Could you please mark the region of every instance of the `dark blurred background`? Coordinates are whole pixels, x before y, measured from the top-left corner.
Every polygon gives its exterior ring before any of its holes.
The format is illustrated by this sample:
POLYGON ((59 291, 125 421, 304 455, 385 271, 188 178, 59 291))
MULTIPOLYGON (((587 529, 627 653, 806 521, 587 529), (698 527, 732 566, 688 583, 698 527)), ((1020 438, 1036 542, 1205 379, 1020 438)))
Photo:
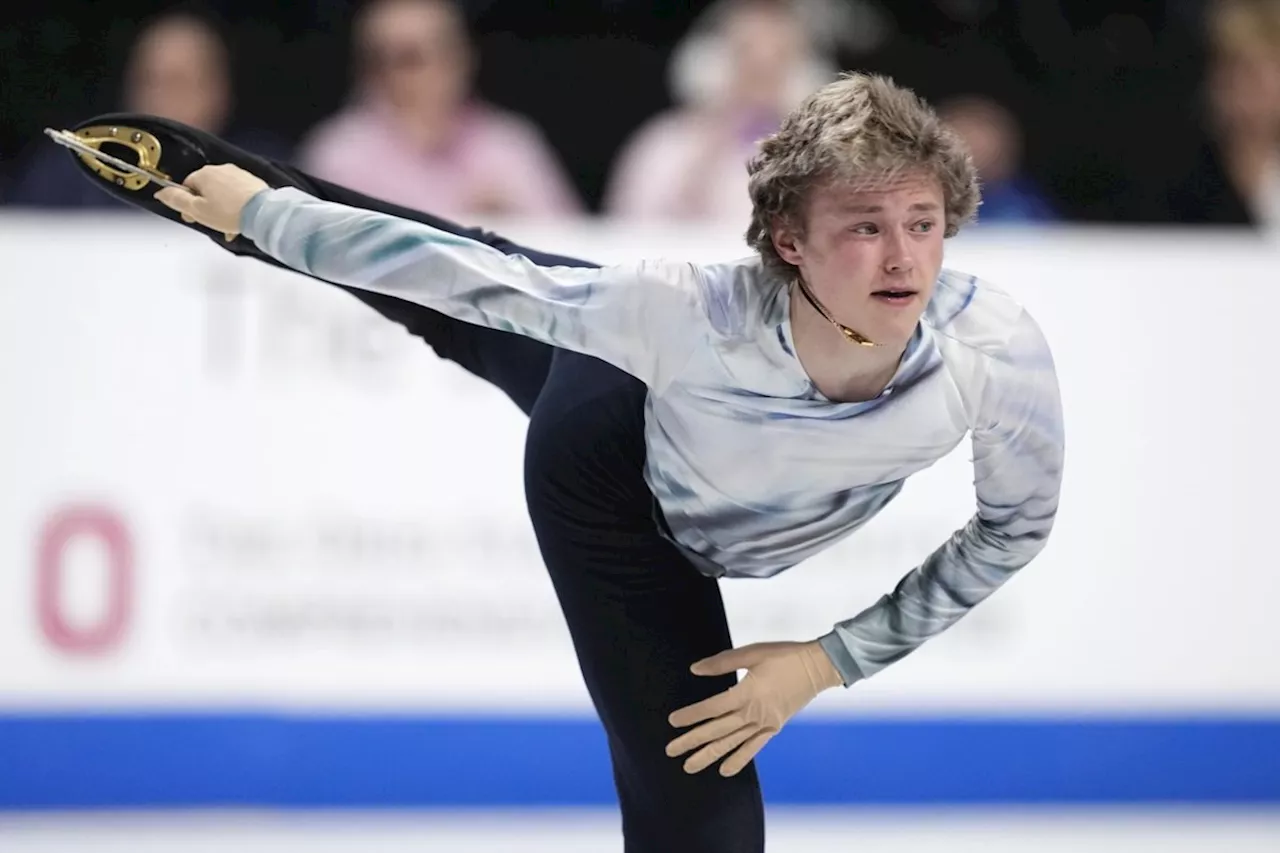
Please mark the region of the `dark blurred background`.
MULTIPOLYGON (((465 44, 474 60, 474 97, 496 111, 493 148, 511 151, 511 173, 493 186, 431 189, 430 169, 459 172, 446 153, 445 107, 438 104, 410 123, 422 133, 402 151, 423 151, 422 196, 405 199, 459 215, 500 212, 682 215, 716 211, 713 201, 643 199, 627 169, 653 183, 680 183, 676 163, 703 164, 726 155, 687 126, 658 126, 685 107, 670 79, 677 49, 709 11, 778 4, 683 2, 672 0, 462 0, 385 0, 370 14, 402 18, 352 29, 362 5, 331 0, 282 5, 233 0, 195 4, 132 1, 48 0, 9 19, 0 38, 0 199, 11 205, 68 206, 108 202, 72 198, 84 189, 60 182, 42 127, 68 127, 99 112, 139 106, 138 38, 161 12, 192 9, 217 24, 229 49, 230 94, 209 124, 244 145, 354 183, 359 169, 374 170, 372 132, 357 121, 329 121, 347 107, 355 84, 401 90, 400 102, 467 100, 463 71, 444 83, 426 80, 450 62, 465 68, 465 44), (415 14, 430 15, 418 53, 412 51, 415 14), (455 10, 467 32, 441 36, 455 10), (534 176, 521 191, 518 169, 534 176), (375 42, 405 36, 400 47, 375 42)), ((1126 223, 1208 223, 1265 228, 1276 210, 1276 154, 1280 147, 1280 0, 1231 4, 1200 0, 844 0, 806 5, 808 47, 834 68, 885 72, 934 101, 969 135, 991 191, 984 215, 1012 220, 1126 223)), ((750 28, 743 24, 742 42, 767 66, 769 46, 750 46, 750 28)), ((696 56, 688 60, 696 73, 723 59, 696 56)), ((197 65, 198 50, 189 45, 171 51, 197 65)), ((748 125, 765 133, 771 118, 748 125)), ((375 179, 367 192, 385 195, 375 179)))

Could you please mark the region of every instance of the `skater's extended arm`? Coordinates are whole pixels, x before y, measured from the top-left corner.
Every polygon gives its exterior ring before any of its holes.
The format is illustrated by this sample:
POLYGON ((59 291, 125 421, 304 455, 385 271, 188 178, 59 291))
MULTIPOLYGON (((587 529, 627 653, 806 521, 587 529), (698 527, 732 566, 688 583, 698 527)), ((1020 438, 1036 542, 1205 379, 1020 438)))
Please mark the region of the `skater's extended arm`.
POLYGON ((901 581, 894 591, 855 617, 838 625, 820 641, 848 684, 871 675, 904 656, 960 619, 1035 557, 1045 546, 1057 513, 1064 458, 1064 440, 1060 394, 1050 350, 1034 320, 1024 312, 1016 334, 1001 354, 989 356, 978 415, 972 434, 977 511, 970 521, 901 581))
POLYGON ((262 189, 254 177, 232 165, 201 168, 186 180, 200 196, 164 189, 157 197, 210 228, 240 231, 271 256, 291 268, 323 280, 420 304, 466 322, 519 334, 606 360, 659 390, 667 386, 699 345, 699 270, 688 264, 649 262, 594 268, 539 266, 521 255, 508 255, 492 247, 421 223, 318 199, 294 188, 262 189))

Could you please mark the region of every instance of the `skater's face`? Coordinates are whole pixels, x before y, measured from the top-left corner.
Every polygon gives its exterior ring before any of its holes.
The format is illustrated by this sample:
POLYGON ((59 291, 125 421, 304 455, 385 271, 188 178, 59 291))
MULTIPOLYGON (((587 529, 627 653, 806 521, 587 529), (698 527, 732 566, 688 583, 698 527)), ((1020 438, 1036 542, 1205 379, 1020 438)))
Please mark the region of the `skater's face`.
POLYGON ((774 231, 774 243, 783 259, 797 267, 806 284, 834 318, 878 343, 905 347, 933 293, 942 263, 945 226, 944 195, 940 182, 931 175, 909 173, 895 179, 870 186, 828 185, 815 190, 808 202, 803 235, 781 226, 774 231))

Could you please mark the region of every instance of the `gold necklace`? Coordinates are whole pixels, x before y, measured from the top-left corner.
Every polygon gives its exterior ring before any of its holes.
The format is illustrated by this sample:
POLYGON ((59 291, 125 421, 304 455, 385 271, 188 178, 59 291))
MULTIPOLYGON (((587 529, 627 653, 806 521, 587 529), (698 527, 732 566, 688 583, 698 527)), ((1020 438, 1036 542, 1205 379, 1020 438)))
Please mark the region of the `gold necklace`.
POLYGON ((798 286, 800 290, 807 300, 824 318, 835 326, 847 340, 861 346, 872 347, 883 346, 872 341, 863 335, 837 321, 818 301, 810 291, 802 277, 798 276, 793 280, 793 284, 798 286))

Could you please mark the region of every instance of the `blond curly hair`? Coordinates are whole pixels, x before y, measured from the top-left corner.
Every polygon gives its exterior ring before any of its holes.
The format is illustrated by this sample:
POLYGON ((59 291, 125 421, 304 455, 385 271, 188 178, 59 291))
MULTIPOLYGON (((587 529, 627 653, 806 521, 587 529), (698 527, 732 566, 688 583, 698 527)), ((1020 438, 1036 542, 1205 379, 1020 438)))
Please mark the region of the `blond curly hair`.
POLYGON ((812 94, 784 120, 778 131, 762 141, 758 153, 748 162, 749 190, 754 210, 745 240, 759 253, 766 267, 783 276, 794 276, 795 268, 780 257, 773 243, 773 225, 779 221, 803 236, 807 203, 814 188, 836 182, 868 187, 886 181, 903 172, 923 171, 939 178, 945 201, 945 236, 950 237, 974 217, 980 202, 979 180, 965 144, 941 120, 925 100, 881 75, 848 72, 812 94))

